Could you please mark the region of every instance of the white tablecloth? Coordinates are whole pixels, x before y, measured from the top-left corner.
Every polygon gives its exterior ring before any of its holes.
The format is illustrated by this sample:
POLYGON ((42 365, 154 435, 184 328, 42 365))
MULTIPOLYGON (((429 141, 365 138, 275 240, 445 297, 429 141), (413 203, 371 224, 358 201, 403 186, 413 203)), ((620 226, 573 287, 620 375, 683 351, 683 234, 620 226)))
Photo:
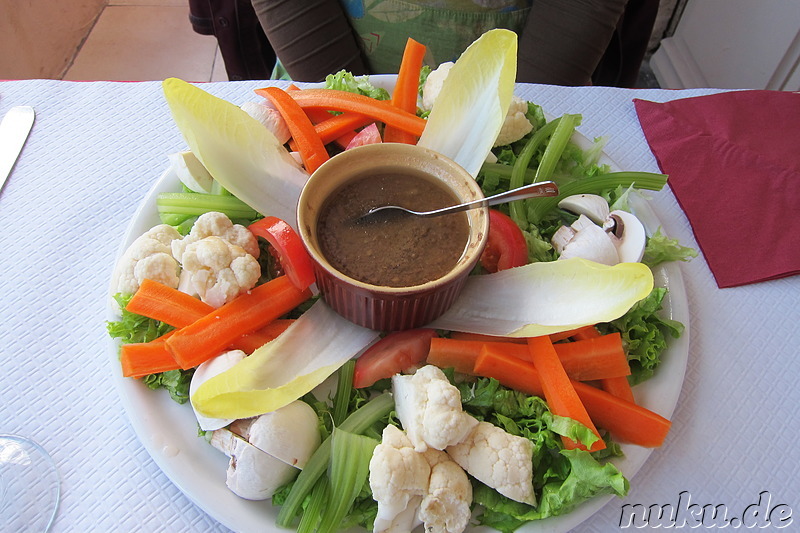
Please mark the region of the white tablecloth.
MULTIPOLYGON (((186 497, 162 473, 139 442, 125 414, 111 378, 116 369, 108 355, 105 330, 106 294, 113 259, 124 231, 144 195, 167 165, 167 154, 186 147, 170 117, 158 83, 89 83, 33 80, 0 83, 0 115, 15 105, 32 105, 38 114, 31 136, 0 198, 0 433, 21 433, 33 437, 54 456, 62 478, 62 502, 52 531, 227 531, 186 497)), ((681 493, 700 505, 726 505, 729 516, 739 516, 767 490, 771 508, 783 503, 800 514, 800 432, 795 414, 800 401, 798 353, 800 278, 795 277, 738 288, 719 290, 702 256, 682 266, 690 311, 690 355, 685 381, 668 438, 634 478, 626 499, 614 499, 576 532, 605 532, 618 529, 623 504, 678 504, 681 493)), ((635 97, 659 101, 715 92, 710 90, 635 90, 520 85, 516 93, 540 104, 551 114, 582 113, 581 131, 589 138, 608 134, 607 152, 625 170, 659 171, 639 127, 631 100, 635 97)), ((667 234, 697 248, 688 222, 669 190, 653 194, 653 206, 667 234)), ((253 99, 252 90, 264 82, 204 84, 205 90, 238 104, 253 99)))

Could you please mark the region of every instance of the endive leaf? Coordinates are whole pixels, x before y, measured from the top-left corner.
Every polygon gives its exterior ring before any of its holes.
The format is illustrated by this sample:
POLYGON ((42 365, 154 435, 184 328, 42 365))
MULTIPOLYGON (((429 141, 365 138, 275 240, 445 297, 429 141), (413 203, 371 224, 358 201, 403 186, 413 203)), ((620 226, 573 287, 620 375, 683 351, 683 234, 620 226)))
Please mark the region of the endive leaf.
POLYGON ((625 314, 634 304, 648 295, 653 287, 653 275, 648 267, 640 263, 625 263, 609 266, 578 258, 565 260, 534 263, 486 275, 471 276, 454 305, 430 326, 439 329, 479 333, 490 335, 524 337, 544 335, 613 320, 625 314))
POLYGON ((308 176, 269 130, 238 107, 178 78, 171 78, 164 81, 162 86, 166 100, 176 124, 193 154, 198 158, 214 179, 235 196, 263 215, 273 215, 296 227, 296 207, 300 192, 308 176))
POLYGON ((228 370, 209 379, 200 385, 191 398, 192 404, 199 413, 207 417, 237 419, 251 417, 273 411, 290 403, 310 391, 377 338, 378 332, 358 326, 341 317, 320 300, 298 319, 279 337, 260 348, 228 370))
POLYGON ((494 29, 483 34, 467 48, 452 67, 432 108, 426 126, 418 144, 443 154, 458 163, 475 177, 490 150, 504 122, 513 93, 516 75, 517 37, 514 32, 502 29, 494 29))

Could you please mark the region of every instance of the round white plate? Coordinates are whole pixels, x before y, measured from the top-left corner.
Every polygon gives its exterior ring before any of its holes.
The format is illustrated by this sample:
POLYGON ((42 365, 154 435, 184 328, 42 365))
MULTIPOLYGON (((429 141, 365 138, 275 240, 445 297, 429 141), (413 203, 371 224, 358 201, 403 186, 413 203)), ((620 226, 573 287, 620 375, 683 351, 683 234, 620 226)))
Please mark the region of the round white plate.
MULTIPOLYGON (((220 523, 237 532, 283 532, 287 530, 276 527, 277 508, 268 501, 255 502, 241 499, 228 490, 225 484, 225 473, 229 459, 197 436, 197 424, 190 404, 178 405, 164 390, 152 391, 138 380, 122 377, 118 359, 118 343, 109 337, 107 350, 114 369, 115 382, 128 417, 140 441, 159 467, 176 486, 197 505, 220 523)), ((670 289, 664 307, 665 316, 683 323, 687 327, 680 339, 671 339, 660 368, 655 377, 633 388, 637 403, 670 419, 682 388, 688 356, 689 315, 685 291, 679 265, 673 263, 661 266, 654 271, 656 285, 670 289)), ((155 205, 158 193, 179 191, 181 186, 176 174, 168 169, 156 182, 135 213, 123 238, 115 263, 134 239, 160 222, 155 205)), ((527 524, 517 531, 524 532, 566 532, 588 519, 614 497, 605 495, 586 502, 567 515, 527 524)), ((614 461, 630 481, 635 484, 634 476, 653 450, 631 445, 623 445, 625 456, 614 461)), ((632 208, 651 233, 661 225, 655 214, 643 199, 633 198, 632 208)), ((372 76, 374 84, 391 88, 395 76, 372 76)), ((108 320, 118 320, 114 305, 109 301, 108 320)), ((575 141, 588 146, 589 140, 576 133, 575 141)), ((468 531, 493 531, 488 528, 476 527, 468 531)), ((605 158, 605 162, 616 167, 610 159, 605 158)))

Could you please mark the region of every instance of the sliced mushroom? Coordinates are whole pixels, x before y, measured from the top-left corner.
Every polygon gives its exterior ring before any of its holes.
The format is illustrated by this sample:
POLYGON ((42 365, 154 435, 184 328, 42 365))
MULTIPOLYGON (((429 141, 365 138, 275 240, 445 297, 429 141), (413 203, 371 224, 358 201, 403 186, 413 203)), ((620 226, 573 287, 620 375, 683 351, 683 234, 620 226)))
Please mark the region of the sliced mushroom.
POLYGON ((563 260, 575 257, 579 257, 607 265, 613 265, 619 263, 619 258, 617 250, 609 235, 601 227, 594 224, 590 224, 577 231, 574 236, 563 249, 558 259, 563 260))
POLYGON ((644 227, 640 220, 634 215, 628 212, 620 210, 616 210, 611 212, 603 226, 606 232, 608 232, 615 247, 616 247, 620 262, 640 262, 643 256, 646 243, 646 232, 644 227))
POLYGON ((211 438, 212 445, 230 457, 226 478, 226 483, 230 490, 242 498, 253 500, 262 500, 270 498, 278 488, 292 480, 304 466, 320 443, 316 414, 308 404, 298 400, 282 408, 253 419, 237 421, 230 425, 231 430, 221 429, 214 431, 211 438))
POLYGON ((592 194, 579 194, 569 196, 559 201, 558 207, 565 210, 578 215, 584 215, 598 225, 602 225, 609 215, 609 207, 607 202, 603 197, 592 194))

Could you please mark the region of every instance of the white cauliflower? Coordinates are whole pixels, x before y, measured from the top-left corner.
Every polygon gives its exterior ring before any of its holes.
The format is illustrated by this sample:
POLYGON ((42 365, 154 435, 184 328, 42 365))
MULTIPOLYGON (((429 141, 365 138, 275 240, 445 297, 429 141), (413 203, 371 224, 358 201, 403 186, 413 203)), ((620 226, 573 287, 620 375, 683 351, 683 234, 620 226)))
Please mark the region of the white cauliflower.
POLYGON ((242 104, 241 109, 248 113, 251 117, 257 120, 267 128, 276 138, 280 144, 284 144, 288 142, 291 137, 291 134, 284 118, 278 111, 266 101, 260 102, 246 102, 242 104))
POLYGON ((418 516, 425 525, 424 530, 428 533, 460 533, 465 529, 469 522, 471 515, 470 507, 473 499, 472 485, 465 471, 444 452, 432 449, 428 449, 423 455, 431 467, 431 472, 427 492, 421 503, 418 516))
POLYGON ((421 108, 430 112, 441 90, 445 80, 454 64, 453 62, 446 62, 441 64, 429 74, 423 86, 421 108))
POLYGON ((526 101, 513 95, 503 124, 494 143, 495 147, 509 144, 518 140, 530 132, 533 128, 532 124, 525 115, 528 109, 528 105, 526 101))
POLYGON ((178 287, 179 282, 180 266, 171 253, 171 243, 181 240, 181 236, 172 226, 161 224, 152 228, 132 242, 123 254, 116 267, 113 277, 112 292, 135 293, 144 279, 151 279, 174 288, 178 287))
POLYGON ((421 453, 416 452, 410 440, 401 430, 391 424, 383 430, 382 441, 374 450, 369 467, 369 482, 374 498, 378 503, 378 510, 373 529, 374 533, 387 532, 409 532, 417 525, 416 512, 427 491, 431 468, 421 453))
POLYGON ((478 422, 462 410, 460 391, 451 384, 440 369, 432 365, 427 365, 418 370, 412 375, 394 375, 392 381, 398 418, 417 451, 423 452, 430 447, 442 451, 447 447, 461 442, 478 422))
POLYGON ((182 263, 188 283, 201 300, 215 307, 219 307, 230 301, 240 294, 252 288, 258 280, 261 274, 259 262, 241 247, 217 236, 211 236, 189 243, 182 254, 182 263))
POLYGON ((513 500, 532 505, 536 504, 532 483, 533 467, 532 463, 533 443, 528 439, 510 434, 489 422, 480 422, 462 442, 447 448, 447 452, 454 461, 475 478, 513 500))
POLYGON ((192 243, 207 237, 214 236, 222 238, 232 244, 240 247, 255 258, 259 257, 259 248, 257 238, 244 226, 237 224, 233 224, 225 214, 217 212, 209 212, 200 216, 195 222, 189 234, 182 239, 172 242, 172 256, 183 264, 183 255, 187 247, 192 243))

